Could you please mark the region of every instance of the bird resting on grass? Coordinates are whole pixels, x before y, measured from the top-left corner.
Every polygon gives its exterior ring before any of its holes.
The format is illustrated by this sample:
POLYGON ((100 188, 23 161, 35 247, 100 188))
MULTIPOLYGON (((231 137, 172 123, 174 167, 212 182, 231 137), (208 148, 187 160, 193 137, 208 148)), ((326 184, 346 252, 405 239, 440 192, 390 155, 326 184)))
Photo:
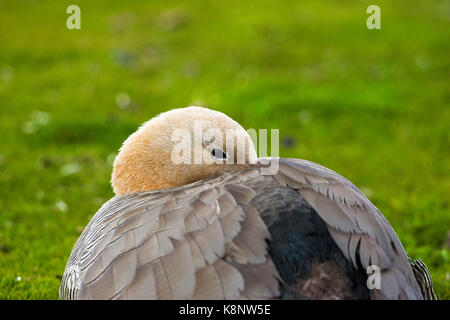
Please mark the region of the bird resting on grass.
POLYGON ((201 107, 188 107, 165 112, 145 123, 125 141, 114 163, 112 182, 115 196, 101 207, 86 227, 73 248, 61 282, 60 297, 64 299, 426 299, 435 297, 430 277, 423 263, 411 264, 398 237, 385 217, 350 181, 321 165, 304 160, 276 158, 258 159, 250 136, 238 123, 222 113, 201 107), (370 287, 370 270, 378 271, 378 286, 370 287), (236 145, 224 145, 224 138, 235 134, 236 145), (184 161, 174 161, 174 155, 182 155, 184 161), (174 139, 176 130, 185 134, 174 139), (277 171, 268 173, 275 162, 277 171), (186 149, 180 148, 180 142, 184 139, 186 149), (192 161, 192 156, 199 157, 201 161, 192 161), (244 141, 245 148, 237 147, 244 141))

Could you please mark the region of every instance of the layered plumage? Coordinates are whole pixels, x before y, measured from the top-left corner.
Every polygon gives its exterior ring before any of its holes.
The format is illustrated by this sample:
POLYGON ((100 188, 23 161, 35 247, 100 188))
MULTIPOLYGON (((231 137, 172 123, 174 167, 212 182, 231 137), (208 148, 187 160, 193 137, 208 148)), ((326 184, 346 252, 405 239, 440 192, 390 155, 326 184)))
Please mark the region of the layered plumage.
MULTIPOLYGON (((183 174, 183 170, 196 170, 196 166, 156 166, 151 162, 152 170, 170 169, 170 183, 165 181, 162 173, 158 172, 158 185, 166 188, 150 188, 152 177, 146 167, 144 177, 138 172, 126 172, 126 162, 114 164, 122 170, 115 180, 121 180, 114 188, 118 194, 104 205, 91 220, 76 243, 68 261, 60 289, 62 299, 369 299, 423 299, 422 293, 401 243, 391 226, 381 213, 352 183, 329 169, 311 162, 295 159, 263 159, 251 163, 251 150, 246 152, 246 163, 237 165, 209 164, 200 168, 201 174, 183 174), (380 268, 381 285, 380 289, 369 289, 366 284, 367 275, 366 270, 371 264, 380 268), (275 174, 267 175, 263 171, 275 161, 280 168, 275 174), (143 186, 123 177, 136 177, 147 182, 143 186), (175 183, 178 174, 180 184, 175 183)), ((169 112, 163 115, 164 123, 172 123, 169 119, 180 119, 180 114, 191 114, 183 118, 182 123, 190 123, 193 119, 210 120, 218 116, 223 132, 228 127, 243 130, 240 126, 224 115, 207 109, 185 108, 171 116, 169 112)), ((147 153, 128 144, 123 147, 118 157, 142 165, 147 153)), ((129 141, 151 144, 155 136, 149 138, 148 131, 154 133, 151 126, 139 129, 147 134, 137 134, 129 141)), ((245 131, 240 132, 243 139, 253 147, 245 131)), ((224 149, 224 153, 237 154, 236 150, 224 149)), ((171 160, 164 157, 158 160, 162 163, 171 160)), ((207 143, 201 147, 210 150, 207 143)), ((174 147, 169 143, 165 148, 174 147)))

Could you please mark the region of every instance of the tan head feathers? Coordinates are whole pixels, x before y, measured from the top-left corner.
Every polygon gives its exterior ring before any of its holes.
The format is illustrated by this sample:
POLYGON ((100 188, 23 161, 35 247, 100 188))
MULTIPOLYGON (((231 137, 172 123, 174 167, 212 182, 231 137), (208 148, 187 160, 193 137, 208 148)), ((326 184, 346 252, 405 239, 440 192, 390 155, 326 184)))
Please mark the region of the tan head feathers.
POLYGON ((234 120, 220 112, 201 107, 192 106, 184 108, 176 109, 161 114, 144 123, 138 130, 128 137, 122 146, 114 162, 114 167, 111 181, 116 194, 123 194, 181 186, 196 181, 217 176, 222 173, 235 171, 243 168, 257 158, 255 148, 247 132, 234 120))

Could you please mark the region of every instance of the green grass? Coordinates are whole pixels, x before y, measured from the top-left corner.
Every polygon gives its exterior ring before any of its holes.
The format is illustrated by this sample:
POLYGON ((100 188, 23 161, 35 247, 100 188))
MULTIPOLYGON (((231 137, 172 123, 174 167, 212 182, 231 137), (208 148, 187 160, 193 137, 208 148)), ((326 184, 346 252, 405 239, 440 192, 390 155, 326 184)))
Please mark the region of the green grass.
POLYGON ((292 137, 296 142, 292 147, 281 147, 281 156, 308 159, 325 165, 347 177, 363 190, 390 221, 410 255, 423 260, 429 268, 441 298, 450 299, 450 211, 449 207, 450 175, 450 97, 449 93, 450 51, 450 7, 448 1, 420 0, 375 1, 381 8, 382 30, 368 30, 365 24, 368 1, 253 1, 59 1, 0 0, 0 299, 57 299, 59 282, 72 247, 83 228, 102 203, 114 195, 109 184, 112 157, 123 141, 141 123, 162 111, 193 104, 209 106, 225 112, 247 128, 279 128, 281 138, 292 137), (68 30, 65 25, 67 6, 74 3, 81 6, 82 30, 68 30), (122 109, 117 106, 116 95, 127 93, 131 99, 130 108, 122 109))

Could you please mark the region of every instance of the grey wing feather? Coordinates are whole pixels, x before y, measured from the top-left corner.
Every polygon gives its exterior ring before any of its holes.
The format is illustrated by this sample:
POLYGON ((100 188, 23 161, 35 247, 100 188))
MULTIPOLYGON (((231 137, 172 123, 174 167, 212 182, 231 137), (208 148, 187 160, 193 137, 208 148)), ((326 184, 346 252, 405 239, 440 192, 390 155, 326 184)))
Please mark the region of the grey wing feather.
MULTIPOLYGON (((115 197, 103 206, 92 219, 78 240, 69 258, 60 288, 60 296, 64 299, 180 299, 184 298, 219 299, 239 298, 246 299, 274 298, 279 295, 279 276, 267 252, 266 241, 270 236, 258 212, 248 205, 255 192, 243 184, 253 178, 261 177, 260 164, 253 168, 179 188, 115 197)), ((394 231, 382 214, 352 183, 329 169, 308 161, 293 159, 281 159, 278 173, 274 176, 264 176, 264 179, 274 179, 297 190, 313 207, 327 224, 331 235, 346 257, 356 265, 360 263, 365 268, 373 264, 381 268, 381 289, 372 291, 372 299, 422 299, 421 294, 402 246, 394 231)))
POLYGON ((381 290, 371 290, 372 298, 381 299, 422 299, 422 295, 414 276, 401 243, 391 226, 379 210, 349 181, 331 170, 317 164, 308 161, 295 159, 279 159, 279 172, 273 177, 278 181, 297 190, 312 206, 327 224, 331 235, 346 257, 352 261, 356 267, 358 260, 365 269, 370 265, 378 265, 381 270, 381 290))
POLYGON ((253 299, 262 296, 251 290, 255 272, 264 278, 270 290, 265 293, 264 297, 273 297, 279 294, 277 272, 268 255, 265 245, 268 233, 262 220, 248 204, 255 192, 240 183, 259 174, 257 169, 248 169, 237 173, 224 175, 218 178, 196 183, 183 187, 114 197, 101 208, 91 220, 74 246, 66 267, 60 287, 60 298, 68 299, 228 299, 241 297, 245 293, 246 297, 253 299), (252 266, 252 273, 243 269, 247 264, 252 266))

